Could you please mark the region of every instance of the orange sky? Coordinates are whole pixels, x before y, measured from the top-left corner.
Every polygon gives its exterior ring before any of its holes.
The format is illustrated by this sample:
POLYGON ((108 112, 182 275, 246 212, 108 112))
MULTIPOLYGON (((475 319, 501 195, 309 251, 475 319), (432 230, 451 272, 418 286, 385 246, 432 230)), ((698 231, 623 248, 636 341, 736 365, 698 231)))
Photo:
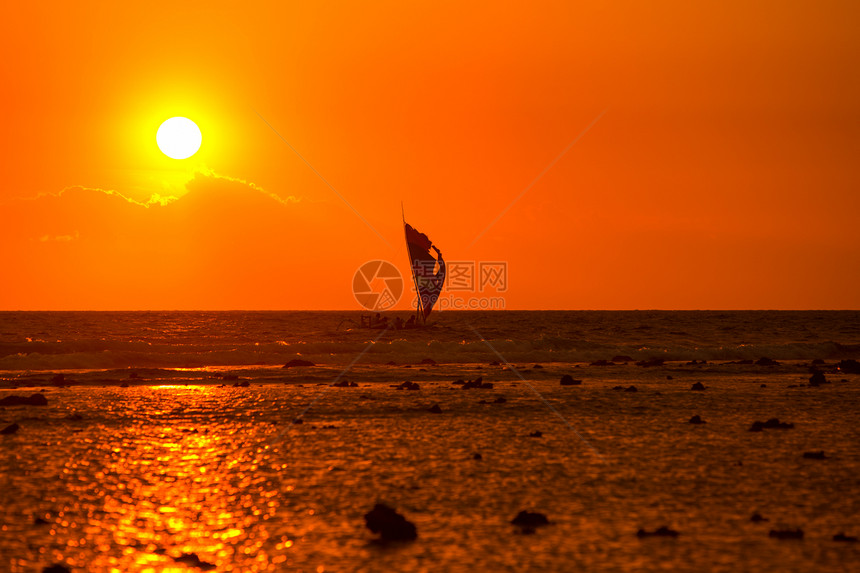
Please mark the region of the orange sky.
POLYGON ((1 26, 4 132, 0 195, 0 309, 359 309, 350 290, 354 270, 368 259, 389 259, 408 273, 399 209, 403 199, 409 221, 436 241, 449 261, 508 261, 509 286, 504 301, 508 309, 860 308, 860 16, 856 2, 614 2, 534 2, 520 8, 405 2, 320 6, 310 3, 147 2, 137 4, 78 2, 63 6, 7 5, 1 26), (204 133, 202 149, 182 162, 161 155, 154 140, 160 122, 176 115, 192 118, 204 133), (602 112, 600 120, 473 245, 473 240, 602 112), (386 240, 382 240, 265 123, 271 124, 386 240))

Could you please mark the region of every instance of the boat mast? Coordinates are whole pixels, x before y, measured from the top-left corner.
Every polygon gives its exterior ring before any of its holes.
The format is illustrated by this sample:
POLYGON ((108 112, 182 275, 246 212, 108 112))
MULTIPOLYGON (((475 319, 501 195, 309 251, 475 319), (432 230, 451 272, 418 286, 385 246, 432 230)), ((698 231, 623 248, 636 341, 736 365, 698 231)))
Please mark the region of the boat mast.
POLYGON ((401 203, 402 219, 407 250, 407 254, 410 260, 409 262, 410 270, 415 288, 416 298, 417 317, 424 323, 425 319, 421 302, 421 298, 414 266, 409 249, 408 237, 406 234, 406 227, 404 206, 402 200, 401 203))

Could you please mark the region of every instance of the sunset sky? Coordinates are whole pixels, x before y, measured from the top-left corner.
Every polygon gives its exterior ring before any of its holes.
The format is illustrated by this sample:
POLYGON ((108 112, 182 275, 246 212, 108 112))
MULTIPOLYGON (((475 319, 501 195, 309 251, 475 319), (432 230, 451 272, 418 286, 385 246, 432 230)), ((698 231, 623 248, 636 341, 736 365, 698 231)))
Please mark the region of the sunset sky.
POLYGON ((351 291, 353 273, 365 260, 388 259, 409 273, 400 213, 435 242, 449 261, 506 261, 509 277, 507 309, 860 309, 860 4, 853 2, 529 2, 517 8, 449 2, 333 3, 152 2, 8 3, 2 17, 4 130, 0 179, 0 309, 359 309, 351 291), (189 160, 171 160, 156 147, 156 129, 172 116, 190 117, 201 128, 203 145, 189 160))

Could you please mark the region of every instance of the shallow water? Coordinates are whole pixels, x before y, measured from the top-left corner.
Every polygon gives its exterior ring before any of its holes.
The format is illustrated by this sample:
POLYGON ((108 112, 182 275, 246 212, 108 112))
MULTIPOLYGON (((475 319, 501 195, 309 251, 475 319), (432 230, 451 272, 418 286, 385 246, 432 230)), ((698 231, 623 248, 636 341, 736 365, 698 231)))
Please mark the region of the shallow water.
MULTIPOLYGON (((11 571, 37 571, 47 563, 64 562, 74 571, 199 571, 174 559, 192 552, 221 571, 654 570, 844 571, 860 559, 860 544, 832 542, 834 533, 860 534, 860 427, 860 376, 840 374, 827 365, 829 385, 792 388, 810 376, 805 362, 771 367, 672 363, 660 368, 610 367, 549 363, 519 378, 503 366, 463 364, 407 371, 422 383, 419 391, 400 391, 364 372, 359 388, 271 383, 242 388, 214 385, 80 386, 47 390, 48 407, 25 406, 0 408, 0 425, 18 421, 19 433, 0 437, 0 555, 11 571), (389 503, 418 526, 416 542, 392 546, 375 544, 361 517, 378 501, 389 503), (553 523, 527 536, 508 523, 522 509, 544 512, 553 523), (493 390, 462 390, 449 381, 479 373, 496 384, 493 390), (748 432, 751 422, 775 417, 795 424, 795 429, 748 432), (638 539, 635 531, 666 525, 681 532, 677 539, 638 539), (769 538, 770 528, 803 528, 802 542, 769 538), (561 387, 557 380, 564 371, 584 380, 583 386, 561 387), (803 451, 824 450, 829 460, 803 459, 803 451), (614 385, 637 385, 637 393, 613 391, 614 385), (750 523, 751 513, 760 511, 770 522, 750 523), (697 413, 708 423, 697 427, 686 421, 697 413), (709 387, 702 393, 688 389, 697 380, 709 387), (427 411, 436 402, 444 411, 439 415, 427 411)), ((0 396, 23 392, 0 389, 0 396)))

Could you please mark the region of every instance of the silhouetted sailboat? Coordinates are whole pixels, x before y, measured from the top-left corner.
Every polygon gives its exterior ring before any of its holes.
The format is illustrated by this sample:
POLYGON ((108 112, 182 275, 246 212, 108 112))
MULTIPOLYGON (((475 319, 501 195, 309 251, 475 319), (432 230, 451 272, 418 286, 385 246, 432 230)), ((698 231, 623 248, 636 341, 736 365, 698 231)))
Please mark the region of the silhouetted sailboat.
POLYGON ((424 325, 442 291, 446 275, 446 267, 440 251, 425 234, 420 232, 406 222, 404 213, 403 222, 407 247, 416 294, 417 321, 424 325), (436 258, 430 253, 431 247, 436 253, 436 258))

